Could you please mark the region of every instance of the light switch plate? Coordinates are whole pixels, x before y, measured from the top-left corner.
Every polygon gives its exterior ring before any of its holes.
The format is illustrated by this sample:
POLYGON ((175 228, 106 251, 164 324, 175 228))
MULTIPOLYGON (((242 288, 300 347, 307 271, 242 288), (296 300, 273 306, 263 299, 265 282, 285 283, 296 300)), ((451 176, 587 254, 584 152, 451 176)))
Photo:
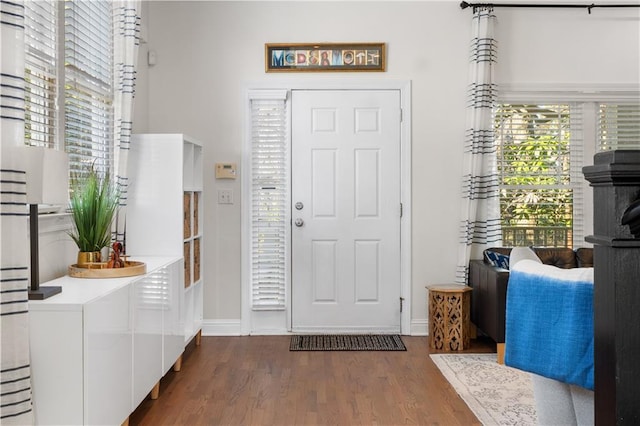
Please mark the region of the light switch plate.
POLYGON ((218 204, 233 204, 233 190, 229 189, 219 189, 218 192, 218 204))

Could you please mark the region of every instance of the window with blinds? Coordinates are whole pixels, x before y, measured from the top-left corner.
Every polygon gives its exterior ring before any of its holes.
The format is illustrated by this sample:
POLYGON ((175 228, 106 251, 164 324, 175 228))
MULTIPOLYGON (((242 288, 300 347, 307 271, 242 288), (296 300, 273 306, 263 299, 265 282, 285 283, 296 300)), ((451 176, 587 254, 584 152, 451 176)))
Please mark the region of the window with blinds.
POLYGON ((57 137, 60 128, 64 127, 64 148, 69 155, 71 175, 83 175, 93 164, 102 175, 110 170, 113 154, 113 53, 112 2, 106 1, 41 0, 43 1, 25 1, 25 144, 63 149, 57 137), (60 114, 58 103, 59 97, 64 99, 64 113, 60 114), (63 28, 58 24, 63 18, 64 22, 63 28))
POLYGON ((69 155, 70 173, 82 176, 92 164, 102 175, 110 170, 113 153, 113 93, 112 82, 113 67, 112 6, 110 1, 77 1, 65 0, 64 45, 65 73, 65 149, 69 155))
POLYGON ((58 115, 57 111, 58 83, 57 73, 58 69, 57 50, 58 6, 56 0, 28 1, 24 3, 25 9, 25 145, 57 148, 56 134, 58 115))
POLYGON ((251 95, 251 168, 250 172, 251 192, 250 234, 251 242, 250 254, 251 264, 251 305, 253 310, 285 310, 285 291, 288 278, 288 225, 289 221, 288 204, 288 141, 286 91, 279 91, 274 93, 268 92, 251 95))
POLYGON ((550 105, 528 104, 502 104, 495 109, 494 122, 497 147, 498 170, 500 175, 500 206, 504 246, 549 246, 572 247, 576 238, 575 231, 582 237, 584 233, 581 229, 581 220, 576 223, 575 219, 581 217, 582 208, 581 169, 583 164, 582 153, 582 118, 581 109, 578 105, 560 104, 550 105))
POLYGON ((619 149, 640 149, 640 104, 630 104, 600 103, 598 111, 598 138, 600 151, 619 149))

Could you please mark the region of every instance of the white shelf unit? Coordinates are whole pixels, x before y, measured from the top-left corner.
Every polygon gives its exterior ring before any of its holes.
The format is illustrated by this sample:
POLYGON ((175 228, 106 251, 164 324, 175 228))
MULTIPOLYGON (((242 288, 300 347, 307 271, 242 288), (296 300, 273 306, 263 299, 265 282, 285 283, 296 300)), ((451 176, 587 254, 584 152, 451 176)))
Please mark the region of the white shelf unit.
POLYGON ((182 259, 178 257, 135 257, 146 264, 147 274, 121 278, 73 278, 67 276, 45 283, 63 288, 61 293, 43 301, 29 300, 29 325, 34 416, 35 425, 75 425, 122 424, 151 391, 159 388, 160 379, 181 355, 184 349, 181 325, 179 321, 182 259))
POLYGON ((129 159, 129 192, 127 212, 127 231, 126 252, 131 255, 169 255, 182 256, 184 260, 182 312, 185 345, 195 337, 198 345, 201 334, 203 311, 203 211, 203 148, 199 142, 182 134, 133 134, 129 159))

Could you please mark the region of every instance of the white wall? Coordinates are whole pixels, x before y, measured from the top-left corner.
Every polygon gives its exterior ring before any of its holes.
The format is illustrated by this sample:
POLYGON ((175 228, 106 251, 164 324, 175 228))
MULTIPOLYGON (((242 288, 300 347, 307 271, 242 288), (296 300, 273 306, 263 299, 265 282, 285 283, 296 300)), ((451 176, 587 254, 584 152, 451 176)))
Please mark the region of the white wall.
POLYGON ((68 274, 68 266, 77 263, 78 248, 71 238, 68 233, 72 228, 72 223, 70 215, 62 214, 52 214, 39 216, 39 262, 40 282, 42 283, 68 274))
POLYGON ((639 85, 640 79, 640 8, 625 9, 593 9, 591 15, 581 9, 497 9, 497 35, 499 42, 499 56, 498 77, 500 82, 509 84, 528 83, 552 83, 587 86, 605 84, 639 85))
MULTIPOLYGON (((427 317, 425 284, 451 282, 455 277, 462 147, 465 124, 465 102, 471 10, 461 11, 457 1, 435 2, 275 2, 166 1, 144 3, 147 43, 141 47, 143 57, 148 49, 157 52, 157 65, 148 68, 141 60, 138 84, 135 132, 184 132, 202 141, 205 146, 205 265, 204 320, 239 320, 241 308, 240 229, 240 182, 215 182, 213 165, 217 162, 240 162, 242 157, 246 87, 249 82, 277 82, 286 79, 400 79, 412 81, 413 201, 413 321, 420 324, 427 317), (268 74, 264 72, 264 42, 320 42, 324 41, 378 41, 388 43, 388 65, 386 73, 268 74), (218 188, 233 188, 236 201, 232 206, 215 204, 218 188)), ((640 84, 640 19, 638 9, 595 9, 590 16, 582 9, 561 10, 497 9, 499 49, 498 79, 506 85, 549 83, 575 85, 640 84)))

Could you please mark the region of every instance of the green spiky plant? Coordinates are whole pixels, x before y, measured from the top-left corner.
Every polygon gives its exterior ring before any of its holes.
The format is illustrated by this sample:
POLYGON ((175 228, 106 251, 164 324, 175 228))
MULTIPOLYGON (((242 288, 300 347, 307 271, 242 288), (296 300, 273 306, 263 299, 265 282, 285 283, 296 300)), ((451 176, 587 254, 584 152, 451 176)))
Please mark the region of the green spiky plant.
POLYGON ((92 252, 99 251, 111 243, 111 225, 119 204, 119 192, 108 173, 102 179, 93 165, 86 176, 76 176, 72 178, 72 193, 70 199, 70 206, 74 227, 69 234, 81 252, 92 252))

